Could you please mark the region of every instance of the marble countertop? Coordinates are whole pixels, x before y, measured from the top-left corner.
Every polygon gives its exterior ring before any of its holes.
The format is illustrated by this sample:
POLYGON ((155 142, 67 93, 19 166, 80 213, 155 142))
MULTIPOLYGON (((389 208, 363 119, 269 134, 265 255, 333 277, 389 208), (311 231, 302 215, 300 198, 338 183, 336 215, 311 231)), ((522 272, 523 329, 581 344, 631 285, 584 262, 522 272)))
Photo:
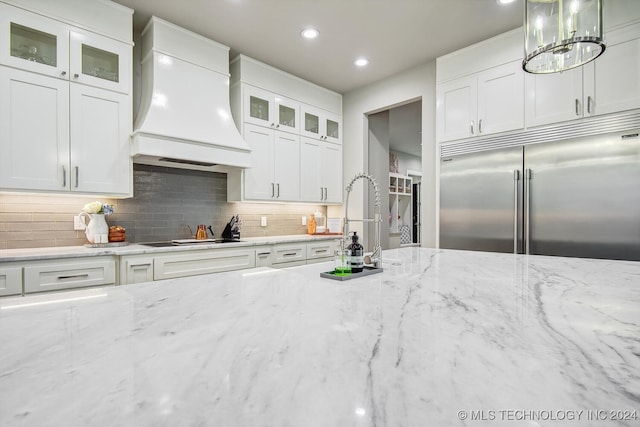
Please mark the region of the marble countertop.
POLYGON ((179 245, 167 247, 153 247, 132 243, 123 246, 117 245, 108 245, 104 247, 96 247, 74 246, 40 248, 10 249, 0 250, 0 262, 16 262, 40 260, 59 258, 69 258, 114 255, 115 256, 184 251, 189 251, 205 249, 214 249, 236 247, 246 247, 287 243, 310 242, 321 240, 336 240, 342 237, 338 235, 290 235, 241 238, 241 242, 225 243, 200 243, 192 245, 179 245))
POLYGON ((0 299, 0 426, 223 426, 227 427, 460 426, 640 426, 640 263, 413 248, 384 251, 384 273, 341 282, 319 278, 319 273, 331 268, 331 262, 279 270, 262 268, 123 286, 0 299))

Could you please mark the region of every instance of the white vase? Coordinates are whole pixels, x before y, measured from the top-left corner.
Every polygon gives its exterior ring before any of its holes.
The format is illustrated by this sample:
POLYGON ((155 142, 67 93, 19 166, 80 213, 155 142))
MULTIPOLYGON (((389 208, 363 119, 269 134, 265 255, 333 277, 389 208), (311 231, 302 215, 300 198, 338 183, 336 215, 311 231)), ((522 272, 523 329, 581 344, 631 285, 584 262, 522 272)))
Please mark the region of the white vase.
POLYGON ((91 243, 107 243, 109 230, 104 214, 88 214, 81 211, 80 216, 85 224, 85 232, 87 240, 91 243), (86 222, 87 218, 89 222, 86 222))

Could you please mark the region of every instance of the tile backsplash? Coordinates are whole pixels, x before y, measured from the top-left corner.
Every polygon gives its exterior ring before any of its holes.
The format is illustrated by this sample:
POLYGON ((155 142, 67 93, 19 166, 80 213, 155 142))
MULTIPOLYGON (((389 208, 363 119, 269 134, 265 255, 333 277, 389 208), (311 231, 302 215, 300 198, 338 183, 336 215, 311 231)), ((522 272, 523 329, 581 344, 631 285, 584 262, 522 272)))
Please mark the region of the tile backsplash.
POLYGON ((321 205, 254 203, 227 203, 226 174, 185 170, 134 164, 134 197, 129 199, 116 199, 60 195, 26 195, 0 194, 0 249, 40 247, 75 246, 87 243, 84 231, 73 231, 73 216, 78 214, 86 203, 96 200, 114 205, 114 214, 106 218, 109 225, 121 225, 126 228, 127 242, 157 241, 192 237, 189 227, 195 232, 197 224, 211 225, 216 237, 220 237, 225 224, 237 213, 242 219, 242 237, 306 234, 306 226, 301 226, 301 218, 319 210, 326 216, 326 207, 321 205), (267 227, 260 227, 261 216, 267 216, 267 227))

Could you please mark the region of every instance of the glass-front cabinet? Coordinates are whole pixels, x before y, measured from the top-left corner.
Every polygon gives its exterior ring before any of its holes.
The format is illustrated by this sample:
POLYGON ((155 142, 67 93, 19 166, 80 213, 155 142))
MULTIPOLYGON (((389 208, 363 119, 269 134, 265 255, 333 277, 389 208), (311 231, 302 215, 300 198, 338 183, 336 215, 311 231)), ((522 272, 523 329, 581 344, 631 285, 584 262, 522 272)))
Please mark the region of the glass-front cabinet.
POLYGON ((76 82, 125 93, 130 93, 130 79, 127 72, 130 68, 130 54, 131 46, 115 40, 68 26, 60 22, 0 3, 0 23, 2 27, 0 31, 0 63, 17 68, 76 82))
POLYGON ((250 85, 244 85, 244 102, 245 108, 244 117, 244 121, 254 124, 292 133, 299 133, 300 126, 299 113, 300 109, 299 104, 294 101, 250 85))
POLYGON ((337 115, 309 106, 304 105, 301 107, 301 111, 303 122, 303 127, 301 131, 302 135, 313 138, 324 140, 335 143, 341 143, 341 126, 340 119, 337 115))

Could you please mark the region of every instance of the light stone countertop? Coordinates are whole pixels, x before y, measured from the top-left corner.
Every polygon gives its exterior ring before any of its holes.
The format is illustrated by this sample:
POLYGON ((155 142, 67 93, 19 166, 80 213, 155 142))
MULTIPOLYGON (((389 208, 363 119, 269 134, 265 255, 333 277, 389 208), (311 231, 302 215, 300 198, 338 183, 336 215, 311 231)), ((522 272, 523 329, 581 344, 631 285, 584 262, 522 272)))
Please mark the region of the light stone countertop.
POLYGON ((241 238, 241 242, 223 243, 200 243, 192 245, 181 245, 166 247, 151 247, 133 243, 122 246, 110 246, 93 248, 82 246, 52 247, 46 248, 6 249, 0 251, 0 265, 4 262, 13 262, 41 260, 60 258, 69 258, 114 255, 116 256, 197 250, 270 245, 285 243, 310 242, 324 240, 336 240, 342 237, 338 235, 290 235, 241 238))
POLYGON ((132 285, 0 299, 0 423, 3 427, 42 426, 217 426, 233 427, 454 426, 601 427, 640 426, 640 263, 413 248, 384 251, 385 272, 344 282, 322 279, 318 274, 331 268, 331 262, 284 269, 261 268, 132 285), (637 419, 611 420, 616 416, 637 419))

